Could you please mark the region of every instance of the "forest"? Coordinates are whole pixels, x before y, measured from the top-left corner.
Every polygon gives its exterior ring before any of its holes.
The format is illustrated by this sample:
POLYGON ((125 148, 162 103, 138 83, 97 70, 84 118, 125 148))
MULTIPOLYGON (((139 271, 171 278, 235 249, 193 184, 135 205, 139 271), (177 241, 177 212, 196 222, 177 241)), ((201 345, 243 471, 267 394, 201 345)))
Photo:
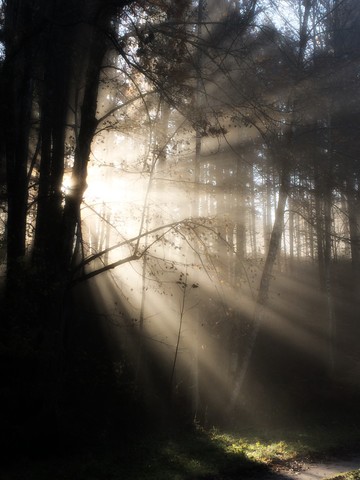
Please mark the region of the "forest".
POLYGON ((218 479, 251 478, 242 472, 263 467, 261 461, 225 434, 252 435, 259 449, 263 434, 280 442, 270 464, 286 460, 283 446, 291 433, 296 444, 338 439, 332 447, 359 445, 360 348, 360 2, 350 0, 0 0, 0 449, 8 468, 6 480, 24 477, 10 469, 11 462, 22 458, 29 478, 69 478, 88 479, 218 479), (178 438, 209 455, 194 466, 174 445, 178 438), (71 458, 72 466, 51 471, 29 466, 36 462, 71 458), (121 451, 120 468, 109 454, 121 451), (79 473, 75 458, 87 467, 79 473), (91 464, 88 451, 101 461, 91 464), (151 447, 164 452, 152 458, 151 447), (142 463, 145 470, 131 470, 142 463))

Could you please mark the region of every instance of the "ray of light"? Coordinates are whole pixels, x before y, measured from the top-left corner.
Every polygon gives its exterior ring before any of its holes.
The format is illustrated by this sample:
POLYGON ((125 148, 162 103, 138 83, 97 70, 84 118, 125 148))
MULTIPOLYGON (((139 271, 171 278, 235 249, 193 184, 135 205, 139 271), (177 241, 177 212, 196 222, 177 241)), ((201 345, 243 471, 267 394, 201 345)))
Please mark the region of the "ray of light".
MULTIPOLYGON (((115 357, 120 349, 125 352, 147 395, 155 401, 160 398, 159 391, 173 388, 177 398, 187 397, 204 410, 225 412, 230 398, 235 376, 238 375, 252 323, 262 265, 245 259, 240 264, 236 251, 236 232, 226 211, 222 211, 228 192, 216 185, 216 190, 195 187, 186 162, 179 169, 169 161, 166 167, 143 170, 143 162, 125 164, 113 155, 106 164, 94 164, 89 170, 89 186, 86 194, 83 212, 85 239, 89 257, 100 251, 105 252, 87 267, 91 269, 105 268, 128 257, 132 260, 91 280, 92 287, 103 319, 103 326, 115 357)), ((329 342, 323 326, 319 321, 314 329, 309 322, 303 322, 305 312, 303 306, 292 303, 297 294, 318 301, 314 286, 289 277, 283 277, 271 287, 270 304, 262 330, 281 346, 302 352, 318 363, 324 362, 329 342), (278 298, 277 291, 283 292, 278 298)), ((242 402, 242 412, 256 422, 255 406, 242 402)))

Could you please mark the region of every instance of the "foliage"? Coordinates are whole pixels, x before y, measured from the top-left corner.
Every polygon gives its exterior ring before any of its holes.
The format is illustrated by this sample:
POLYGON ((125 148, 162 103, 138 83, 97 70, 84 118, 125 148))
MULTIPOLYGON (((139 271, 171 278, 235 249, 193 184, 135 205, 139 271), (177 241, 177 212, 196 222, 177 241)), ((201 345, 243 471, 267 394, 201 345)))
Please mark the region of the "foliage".
POLYGON ((336 477, 331 477, 331 480, 359 480, 360 478, 360 470, 356 470, 349 472, 340 475, 334 476, 336 477))

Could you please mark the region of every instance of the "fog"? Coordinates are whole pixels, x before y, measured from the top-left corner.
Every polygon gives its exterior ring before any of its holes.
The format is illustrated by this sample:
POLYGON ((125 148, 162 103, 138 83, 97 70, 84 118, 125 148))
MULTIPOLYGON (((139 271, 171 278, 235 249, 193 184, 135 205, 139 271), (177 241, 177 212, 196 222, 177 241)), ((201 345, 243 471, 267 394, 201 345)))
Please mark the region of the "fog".
MULTIPOLYGON (((47 2, 0 2, 1 153, 0 158, 0 310, 0 367, 5 376, 0 388, 0 417, 5 433, 0 450, 26 460, 28 454, 63 455, 80 455, 88 467, 92 453, 101 457, 100 478, 205 478, 242 478, 247 468, 276 468, 313 454, 311 441, 328 436, 337 449, 350 428, 358 440, 360 271, 359 80, 360 11, 358 1, 308 0, 135 1, 47 2), (264 450, 258 435, 267 435, 276 446, 264 450), (188 438, 196 444, 188 459, 188 438), (103 456, 111 455, 109 476, 103 456), (206 460, 201 461, 195 452, 205 451, 206 460)), ((321 445, 315 454, 326 455, 331 449, 321 445)))

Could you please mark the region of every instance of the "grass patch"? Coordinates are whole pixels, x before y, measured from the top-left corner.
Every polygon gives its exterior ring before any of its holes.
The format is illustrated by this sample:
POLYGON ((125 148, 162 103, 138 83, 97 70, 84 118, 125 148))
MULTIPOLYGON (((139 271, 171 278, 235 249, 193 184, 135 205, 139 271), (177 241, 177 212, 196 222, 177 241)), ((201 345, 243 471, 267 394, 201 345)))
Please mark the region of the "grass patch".
POLYGON ((299 449, 289 442, 283 441, 274 441, 256 438, 251 439, 244 437, 239 437, 233 434, 223 433, 213 431, 210 435, 213 441, 221 445, 224 451, 233 454, 240 454, 249 460, 252 461, 263 464, 269 464, 275 461, 284 460, 289 460, 299 455, 299 449))
MULTIPOLYGON (((295 432, 290 434, 278 431, 264 432, 260 435, 239 433, 229 433, 213 429, 208 432, 200 430, 192 432, 162 436, 158 435, 146 436, 128 442, 124 441, 122 447, 115 448, 111 446, 75 454, 55 454, 42 459, 32 460, 24 458, 15 466, 9 466, 2 475, 3 480, 49 480, 104 480, 176 480, 204 479, 215 477, 226 479, 239 478, 244 475, 248 478, 260 476, 261 472, 278 465, 290 465, 294 460, 318 456, 343 445, 345 432, 330 435, 326 429, 303 433, 295 432)), ((359 472, 354 472, 352 476, 336 477, 336 480, 360 480, 359 472)))
POLYGON ((356 470, 349 472, 332 477, 328 480, 360 480, 360 470, 356 470))

